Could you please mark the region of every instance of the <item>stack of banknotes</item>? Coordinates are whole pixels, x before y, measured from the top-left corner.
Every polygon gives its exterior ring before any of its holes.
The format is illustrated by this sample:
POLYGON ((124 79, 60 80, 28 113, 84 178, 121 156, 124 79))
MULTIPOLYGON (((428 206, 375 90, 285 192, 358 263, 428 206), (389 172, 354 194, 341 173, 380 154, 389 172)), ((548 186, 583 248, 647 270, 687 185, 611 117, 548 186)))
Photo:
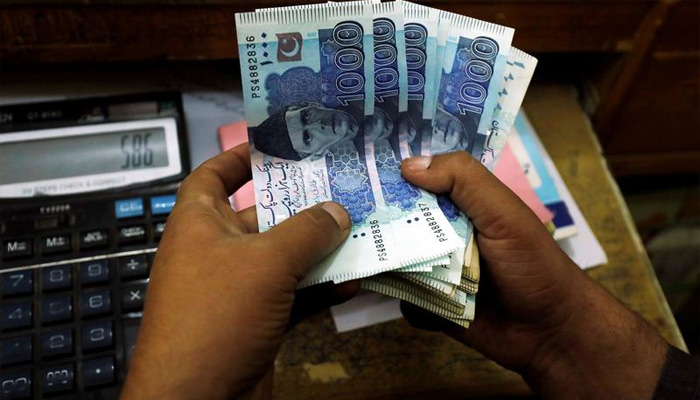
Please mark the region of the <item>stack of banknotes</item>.
POLYGON ((517 114, 535 68, 536 59, 511 46, 514 29, 404 1, 385 2, 357 1, 265 9, 235 15, 259 229, 265 231, 304 209, 325 201, 337 201, 349 211, 353 225, 348 241, 306 277, 300 287, 331 281, 337 283, 360 278, 364 288, 405 300, 466 327, 473 321, 479 280, 479 256, 470 221, 447 197, 431 194, 405 181, 400 174, 400 160, 417 155, 427 156, 458 150, 467 151, 492 169, 517 114))

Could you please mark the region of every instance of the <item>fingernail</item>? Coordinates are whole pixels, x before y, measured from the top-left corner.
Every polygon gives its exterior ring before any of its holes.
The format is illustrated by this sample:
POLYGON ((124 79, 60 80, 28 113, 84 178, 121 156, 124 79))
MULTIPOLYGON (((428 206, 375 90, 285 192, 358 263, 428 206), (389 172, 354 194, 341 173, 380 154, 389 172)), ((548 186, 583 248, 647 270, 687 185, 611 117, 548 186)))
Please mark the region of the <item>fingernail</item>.
POLYGON ((340 205, 336 203, 332 202, 324 202, 321 207, 323 209, 331 215, 336 221, 340 227, 344 230, 350 227, 350 219, 348 214, 344 208, 340 205))
POLYGON ((431 157, 425 156, 418 156, 416 157, 412 157, 405 160, 404 159, 404 163, 407 168, 412 171, 420 171, 428 169, 431 163, 431 157))

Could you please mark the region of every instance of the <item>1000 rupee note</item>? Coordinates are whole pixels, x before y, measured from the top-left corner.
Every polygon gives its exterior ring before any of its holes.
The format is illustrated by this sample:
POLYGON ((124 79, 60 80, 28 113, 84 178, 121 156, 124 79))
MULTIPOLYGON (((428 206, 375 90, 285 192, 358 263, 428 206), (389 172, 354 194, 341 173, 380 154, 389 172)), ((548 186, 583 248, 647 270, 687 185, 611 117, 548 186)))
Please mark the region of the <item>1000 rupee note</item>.
POLYGON ((514 123, 537 65, 537 59, 526 53, 516 48, 511 48, 506 64, 501 88, 498 93, 498 101, 494 110, 491 123, 485 141, 478 142, 475 146, 475 153, 481 153, 481 161, 488 169, 492 170, 503 148, 507 142, 508 134, 514 123))
POLYGON ((441 296, 436 296, 431 292, 421 286, 413 284, 409 282, 401 282, 396 277, 378 276, 374 276, 360 282, 363 288, 403 300, 450 320, 464 327, 468 327, 475 315, 475 297, 459 289, 455 292, 453 299, 448 300, 441 296))
POLYGON ((371 7, 357 4, 340 7, 306 10, 284 9, 261 13, 236 14, 244 100, 248 125, 259 230, 264 231, 316 203, 332 200, 340 203, 349 211, 353 224, 351 237, 333 254, 307 276, 302 285, 306 285, 344 278, 354 279, 401 267, 400 260, 385 211, 378 208, 375 198, 381 195, 375 167, 366 161, 366 146, 369 139, 364 134, 364 121, 373 106, 373 86, 364 83, 374 80, 372 24, 371 7))
MULTIPOLYGON (((436 107, 432 122, 431 154, 438 154, 457 150, 472 151, 476 142, 486 135, 496 103, 500 86, 500 78, 503 74, 513 35, 513 29, 502 26, 451 13, 442 12, 440 22, 450 26, 443 54, 442 65, 438 73, 441 75, 436 107)), ((472 225, 465 215, 445 196, 438 196, 438 202, 443 212, 453 226, 465 245, 471 235, 472 225)), ((447 269, 450 273, 451 283, 459 284, 461 279, 461 271, 464 264, 464 250, 453 253, 447 269)), ((444 277, 434 276, 439 279, 444 277)))
POLYGON ((408 102, 406 51, 402 3, 398 2, 372 3, 374 35, 374 102, 373 115, 365 121, 365 131, 371 130, 374 141, 370 143, 368 159, 373 158, 377 170, 382 196, 376 199, 388 212, 395 241, 401 244, 402 249, 399 253, 402 266, 410 266, 428 261, 448 254, 460 246, 460 241, 440 211, 434 195, 407 182, 401 175, 400 168, 401 159, 409 156, 408 145, 405 129, 406 125, 401 123, 406 117, 408 102))

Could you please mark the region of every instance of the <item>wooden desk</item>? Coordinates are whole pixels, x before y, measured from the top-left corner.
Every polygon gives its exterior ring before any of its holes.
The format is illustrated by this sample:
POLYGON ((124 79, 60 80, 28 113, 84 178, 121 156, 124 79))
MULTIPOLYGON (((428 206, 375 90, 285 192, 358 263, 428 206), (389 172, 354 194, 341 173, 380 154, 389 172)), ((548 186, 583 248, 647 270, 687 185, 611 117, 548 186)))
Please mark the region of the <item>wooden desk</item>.
MULTIPOLYGON (((440 334, 420 331, 412 328, 403 320, 391 322, 343 334, 336 333, 329 311, 301 323, 289 333, 276 362, 275 399, 416 399, 423 398, 460 399, 468 397, 524 397, 531 394, 520 376, 503 369, 472 350, 440 334)), ((650 321, 669 342, 683 349, 685 345, 616 184, 610 174, 589 121, 576 100, 573 88, 566 86, 531 87, 525 103, 529 118, 552 157, 569 189, 608 255, 609 264, 591 270, 590 274, 616 296, 650 321)))

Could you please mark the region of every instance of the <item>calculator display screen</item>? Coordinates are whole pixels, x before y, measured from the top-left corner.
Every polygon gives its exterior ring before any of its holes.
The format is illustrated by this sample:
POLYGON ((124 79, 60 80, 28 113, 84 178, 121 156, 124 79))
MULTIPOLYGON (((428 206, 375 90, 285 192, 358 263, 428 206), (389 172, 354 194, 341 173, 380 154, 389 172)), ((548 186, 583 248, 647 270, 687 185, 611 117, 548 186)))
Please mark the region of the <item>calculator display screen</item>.
POLYGON ((66 194, 100 190, 159 179, 181 173, 181 164, 176 125, 173 118, 125 122, 0 134, 0 197, 23 197, 66 194))
POLYGON ((0 143, 0 157, 3 161, 4 168, 0 168, 0 185, 28 181, 33 181, 152 168, 168 166, 168 158, 164 130, 161 126, 155 128, 112 132, 105 134, 97 134, 34 140, 20 142, 0 143))

